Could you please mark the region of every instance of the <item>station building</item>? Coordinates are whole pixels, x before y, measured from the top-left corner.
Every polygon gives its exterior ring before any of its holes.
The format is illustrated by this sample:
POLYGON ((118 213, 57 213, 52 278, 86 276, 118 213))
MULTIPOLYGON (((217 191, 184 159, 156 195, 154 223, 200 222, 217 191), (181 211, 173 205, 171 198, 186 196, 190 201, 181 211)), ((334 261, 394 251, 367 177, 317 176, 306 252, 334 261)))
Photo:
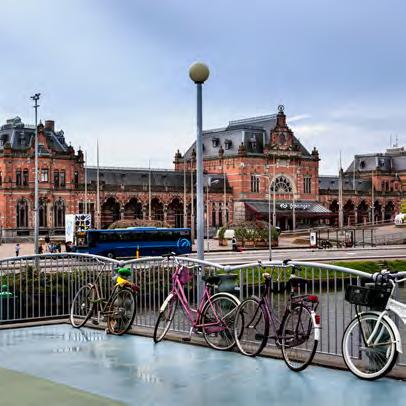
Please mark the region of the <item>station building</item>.
MULTIPOLYGON (((309 150, 300 142, 288 125, 283 106, 279 106, 277 114, 231 121, 223 128, 204 131, 203 140, 206 221, 212 232, 222 225, 255 220, 267 220, 275 208, 277 225, 284 229, 299 228, 326 224, 336 225, 338 221, 340 181, 342 185, 344 220, 346 225, 376 221, 391 220, 398 211, 406 190, 406 151, 402 148, 392 148, 383 153, 356 155, 351 165, 338 176, 324 176, 319 174, 319 154, 316 148, 309 150)), ((161 221, 171 226, 191 226, 195 221, 196 202, 195 193, 196 174, 195 145, 189 146, 183 154, 178 150, 174 158, 174 169, 124 168, 99 167, 99 176, 101 213, 98 222, 96 218, 96 195, 97 169, 91 166, 85 170, 84 154, 67 143, 63 130, 56 130, 54 121, 48 120, 38 125, 39 143, 39 213, 41 234, 64 232, 65 214, 91 212, 94 223, 106 228, 116 220, 148 219, 161 221)), ((35 127, 23 123, 17 116, 0 127, 0 225, 3 235, 29 235, 33 234, 34 204, 34 145, 35 127)))

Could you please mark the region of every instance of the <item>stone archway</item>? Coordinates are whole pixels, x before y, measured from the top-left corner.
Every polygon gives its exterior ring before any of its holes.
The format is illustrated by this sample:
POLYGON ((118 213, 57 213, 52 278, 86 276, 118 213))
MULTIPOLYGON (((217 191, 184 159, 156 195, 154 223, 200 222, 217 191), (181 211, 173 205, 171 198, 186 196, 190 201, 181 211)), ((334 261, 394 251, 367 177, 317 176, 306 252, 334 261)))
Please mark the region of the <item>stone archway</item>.
POLYGON ((183 209, 183 204, 180 200, 179 198, 174 198, 169 204, 167 208, 167 216, 166 220, 169 225, 173 227, 179 228, 183 228, 184 219, 183 216, 184 216, 183 209))
POLYGON ((110 197, 102 204, 101 209, 101 226, 102 228, 106 228, 115 221, 119 220, 120 218, 120 205, 114 197, 110 197))
POLYGON ((385 206, 385 220, 392 220, 395 214, 395 206, 393 202, 392 201, 388 201, 385 206))
POLYGON ((343 208, 344 220, 344 225, 351 225, 351 223, 355 223, 355 211, 354 213, 355 206, 352 200, 350 199, 344 204, 343 208))
POLYGON ((141 202, 136 198, 132 198, 125 204, 124 209, 124 219, 127 220, 142 219, 143 217, 143 207, 141 202))
POLYGON ((361 223, 362 223, 369 220, 369 206, 365 200, 362 200, 358 206, 357 205, 358 218, 358 222, 361 223))
POLYGON ((382 205, 379 200, 376 200, 374 203, 374 220, 375 224, 377 222, 382 221, 382 205))
POLYGON ((158 199, 160 198, 153 198, 151 201, 151 220, 160 221, 164 221, 164 204, 158 199))

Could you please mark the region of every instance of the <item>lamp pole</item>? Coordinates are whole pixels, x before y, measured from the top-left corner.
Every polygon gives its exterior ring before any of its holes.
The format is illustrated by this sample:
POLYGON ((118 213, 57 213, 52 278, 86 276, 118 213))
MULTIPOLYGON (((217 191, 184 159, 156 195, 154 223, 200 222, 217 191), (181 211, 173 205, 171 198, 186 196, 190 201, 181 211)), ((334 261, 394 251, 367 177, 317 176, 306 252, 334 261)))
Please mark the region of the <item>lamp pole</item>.
POLYGON ((197 211, 197 258, 200 260, 204 260, 204 208, 203 185, 203 141, 202 118, 202 86, 209 76, 209 69, 205 64, 197 62, 189 68, 189 75, 192 81, 196 84, 197 92, 197 126, 196 149, 196 154, 197 182, 196 189, 197 211))
POLYGON ((220 180, 216 179, 212 181, 210 177, 207 178, 206 191, 206 218, 207 230, 206 234, 207 246, 207 252, 209 252, 209 189, 212 184, 216 184, 220 182, 218 181, 220 180))
POLYGON ((272 234, 271 213, 271 177, 269 176, 263 175, 259 175, 259 174, 255 176, 258 178, 262 177, 268 180, 268 237, 269 255, 269 259, 271 262, 272 258, 272 234))
POLYGON ((34 101, 35 117, 35 182, 34 201, 35 199, 34 206, 34 253, 37 254, 39 253, 39 190, 38 167, 38 123, 37 125, 38 117, 38 101, 40 97, 40 93, 37 93, 30 97, 34 101))

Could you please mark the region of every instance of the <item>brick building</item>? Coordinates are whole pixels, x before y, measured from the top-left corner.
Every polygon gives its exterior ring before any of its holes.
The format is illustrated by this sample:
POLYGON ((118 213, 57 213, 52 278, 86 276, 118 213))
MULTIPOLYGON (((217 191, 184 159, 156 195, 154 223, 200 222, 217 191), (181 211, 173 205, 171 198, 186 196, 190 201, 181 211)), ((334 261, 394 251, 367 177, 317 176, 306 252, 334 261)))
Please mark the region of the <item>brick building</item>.
MULTIPOLYGON (((316 147, 310 152, 301 144, 287 124, 283 106, 279 106, 278 114, 232 121, 224 128, 203 131, 206 218, 212 231, 225 224, 257 219, 267 220, 269 213, 269 186, 271 201, 271 216, 275 202, 277 224, 283 229, 292 229, 294 221, 297 228, 323 224, 337 224, 339 176, 319 176, 319 155, 316 147)), ((192 226, 196 204, 195 193, 195 146, 191 145, 182 156, 178 149, 174 160, 175 170, 100 167, 100 223, 103 228, 119 219, 144 219, 161 220, 172 226, 192 226)), ((67 144, 62 130, 56 132, 54 122, 49 120, 39 124, 39 157, 40 233, 64 233, 65 214, 83 212, 87 209, 92 215, 95 225, 96 191, 96 167, 87 168, 87 200, 85 196, 85 170, 83 153, 67 144)), ((370 221, 373 215, 376 221, 393 218, 406 191, 406 151, 402 148, 394 148, 380 154, 356 155, 352 164, 342 173, 344 225, 370 221)), ((24 124, 17 116, 0 127, 0 227, 5 235, 30 235, 33 229, 34 185, 34 141, 35 127, 24 124)))
MULTIPOLYGON (((284 229, 292 229, 294 218, 296 226, 313 225, 329 219, 332 215, 331 211, 319 203, 319 155, 316 147, 310 152, 301 144, 287 124, 283 106, 279 106, 279 110, 277 114, 234 121, 230 121, 227 127, 203 132, 204 171, 207 175, 214 174, 218 176, 225 175, 232 189, 233 222, 238 222, 257 219, 267 220, 269 215, 269 185, 271 194, 271 217, 275 201, 277 225, 284 229)), ((195 167, 195 145, 192 145, 183 156, 178 152, 175 157, 175 168, 180 171, 186 166, 188 170, 195 167)))
MULTIPOLYGON (((369 222, 373 219, 374 223, 379 222, 393 220, 395 214, 399 213, 402 198, 404 198, 406 190, 406 152, 403 147, 389 148, 385 153, 366 154, 356 155, 348 168, 342 172, 343 207, 344 225, 350 225, 369 222)), ((339 176, 320 176, 319 180, 320 200, 324 206, 329 208, 335 215, 332 220, 333 224, 337 225, 339 206, 339 176)))

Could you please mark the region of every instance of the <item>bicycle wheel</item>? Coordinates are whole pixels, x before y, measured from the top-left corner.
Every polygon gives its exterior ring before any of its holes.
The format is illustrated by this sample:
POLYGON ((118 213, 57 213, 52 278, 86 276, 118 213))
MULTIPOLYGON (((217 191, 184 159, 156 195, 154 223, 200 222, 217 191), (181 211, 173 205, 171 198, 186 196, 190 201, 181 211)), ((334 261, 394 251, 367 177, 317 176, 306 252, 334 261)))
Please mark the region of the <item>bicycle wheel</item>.
POLYGON ((160 310, 160 312, 155 326, 153 338, 154 342, 157 343, 161 341, 165 336, 170 327, 176 311, 177 305, 177 298, 173 297, 166 303, 164 308, 160 310))
POLYGON ((317 348, 318 342, 315 338, 315 330, 310 309, 302 305, 298 305, 289 311, 283 321, 280 330, 281 330, 280 345, 284 360, 288 367, 296 372, 304 370, 312 361, 317 348))
POLYGON ((89 319, 93 311, 94 307, 94 302, 97 296, 96 289, 94 286, 89 285, 85 285, 79 289, 74 298, 72 302, 70 313, 70 321, 72 326, 76 328, 82 327, 89 319))
POLYGON ((266 309, 259 298, 252 297, 244 300, 239 306, 237 310, 236 319, 234 325, 234 335, 235 341, 240 352, 248 356, 255 356, 259 354, 266 345, 267 343, 269 332, 269 317, 266 309))
POLYGON ((395 335, 390 325, 384 319, 378 320, 379 316, 373 313, 366 313, 354 318, 350 323, 345 330, 342 342, 342 351, 344 360, 350 371, 361 379, 372 380, 376 379, 384 375, 390 371, 396 362, 398 354, 395 343, 396 340, 395 335), (366 341, 372 338, 370 346, 365 345, 364 337, 366 341))
POLYGON ((239 302, 234 296, 219 293, 213 296, 205 303, 200 320, 202 327, 203 335, 208 345, 214 349, 221 350, 229 350, 234 346, 235 342, 233 332, 234 323, 236 312, 239 302))
POLYGON ((135 302, 134 293, 129 288, 119 288, 111 299, 107 309, 106 310, 107 327, 110 333, 116 335, 122 335, 128 331, 132 324, 135 316, 135 302))

